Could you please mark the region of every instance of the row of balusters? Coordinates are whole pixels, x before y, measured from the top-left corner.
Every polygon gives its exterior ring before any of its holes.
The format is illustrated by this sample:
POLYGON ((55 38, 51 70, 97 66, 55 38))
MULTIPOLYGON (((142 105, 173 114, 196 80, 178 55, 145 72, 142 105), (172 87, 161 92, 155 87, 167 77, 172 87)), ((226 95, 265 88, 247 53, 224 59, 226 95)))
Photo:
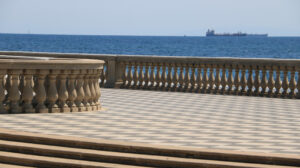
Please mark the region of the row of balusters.
POLYGON ((300 84, 299 71, 295 67, 277 66, 240 65, 222 64, 194 64, 150 63, 128 62, 123 62, 124 66, 123 83, 122 88, 147 89, 174 91, 194 92, 205 93, 227 94, 248 95, 277 97, 300 98, 300 84))
POLYGON ((0 70, 0 113, 30 113, 65 112, 90 111, 99 110, 101 106, 99 101, 100 95, 99 79, 101 70, 94 69, 92 70, 0 70))

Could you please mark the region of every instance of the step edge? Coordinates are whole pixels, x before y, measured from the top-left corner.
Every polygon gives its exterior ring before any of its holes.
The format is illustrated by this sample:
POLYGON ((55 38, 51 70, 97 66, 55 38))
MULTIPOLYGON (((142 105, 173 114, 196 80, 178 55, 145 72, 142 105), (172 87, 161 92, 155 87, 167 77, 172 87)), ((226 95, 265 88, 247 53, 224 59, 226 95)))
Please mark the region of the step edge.
MULTIPOLYGON (((291 161, 289 162, 300 161, 300 156, 296 155, 275 154, 263 153, 246 152, 234 151, 221 150, 209 149, 193 148, 185 147, 179 147, 156 145, 146 144, 140 143, 124 142, 108 140, 98 139, 93 139, 76 137, 55 135, 51 135, 35 133, 26 132, 10 130, 0 128, 0 139, 8 140, 3 137, 11 137, 7 139, 13 140, 20 138, 33 140, 38 141, 47 141, 47 145, 51 145, 48 141, 58 141, 68 143, 72 142, 76 146, 81 146, 80 148, 84 148, 82 146, 90 145, 99 146, 103 146, 113 148, 123 148, 123 150, 134 150, 147 152, 152 151, 170 153, 174 153, 175 152, 180 155, 204 155, 212 157, 233 158, 241 160, 246 159, 248 160, 252 158, 254 160, 260 159, 263 160, 276 162, 276 160, 280 162, 285 161, 291 161)), ((84 149, 92 149, 90 148, 86 148, 84 149)))
MULTIPOLYGON (((31 162, 34 166, 34 162, 42 162, 52 164, 58 164, 75 165, 86 165, 90 164, 92 166, 98 165, 111 166, 129 166, 133 168, 146 168, 143 166, 144 167, 133 165, 122 164, 116 163, 109 163, 97 162, 81 160, 73 159, 60 158, 54 157, 44 156, 40 156, 27 154, 23 154, 11 152, 4 152, 0 151, 0 159, 7 158, 13 159, 18 159, 19 163, 22 162, 31 162), (62 163, 64 162, 70 162, 68 163, 62 163), (52 160, 55 159, 55 161, 52 160)), ((264 165, 260 164, 242 163, 228 162, 218 161, 200 160, 203 162, 199 163, 191 163, 187 165, 186 163, 182 163, 178 162, 176 166, 178 168, 185 167, 187 166, 191 168, 196 168, 200 166, 210 167, 221 166, 225 168, 225 167, 240 168, 272 168, 295 168, 291 166, 264 165)), ((158 166, 153 166, 156 167, 169 167, 169 166, 165 164, 158 166)), ((147 166, 146 164, 146 167, 154 167, 152 166, 147 166)), ((13 161, 16 162, 15 160, 13 161)))

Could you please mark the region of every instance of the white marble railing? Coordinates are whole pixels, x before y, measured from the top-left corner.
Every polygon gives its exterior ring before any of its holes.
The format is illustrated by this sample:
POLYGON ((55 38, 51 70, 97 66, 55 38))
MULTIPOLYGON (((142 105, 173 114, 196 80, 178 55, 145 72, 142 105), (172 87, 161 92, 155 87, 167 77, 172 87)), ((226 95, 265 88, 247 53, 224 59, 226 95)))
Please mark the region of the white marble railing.
POLYGON ((101 107, 99 102, 100 94, 99 80, 100 74, 103 69, 103 61, 98 60, 78 59, 46 59, 41 60, 29 58, 30 59, 8 59, 4 56, 0 57, 0 113, 29 113, 66 112, 89 111, 99 110, 101 107))
POLYGON ((186 57, 148 56, 112 55, 86 54, 41 53, 23 52, 0 52, 0 54, 13 55, 41 56, 45 57, 49 56, 53 57, 70 58, 85 58, 105 60, 105 63, 100 84, 105 87, 114 87, 138 89, 173 91, 202 93, 225 94, 237 95, 258 96, 289 98, 300 98, 300 59, 262 59, 222 58, 186 57))

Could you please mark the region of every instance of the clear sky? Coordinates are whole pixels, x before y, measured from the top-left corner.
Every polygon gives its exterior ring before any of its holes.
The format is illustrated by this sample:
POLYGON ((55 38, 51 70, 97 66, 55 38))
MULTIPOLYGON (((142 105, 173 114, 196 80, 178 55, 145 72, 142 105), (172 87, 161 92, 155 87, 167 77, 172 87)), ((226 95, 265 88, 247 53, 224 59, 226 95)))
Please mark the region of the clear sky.
POLYGON ((272 36, 300 36, 300 0, 0 0, 0 33, 21 33, 44 34, 80 34, 103 35, 199 35, 203 35, 208 28, 213 28, 218 32, 235 32, 240 31, 250 33, 268 33, 272 36))

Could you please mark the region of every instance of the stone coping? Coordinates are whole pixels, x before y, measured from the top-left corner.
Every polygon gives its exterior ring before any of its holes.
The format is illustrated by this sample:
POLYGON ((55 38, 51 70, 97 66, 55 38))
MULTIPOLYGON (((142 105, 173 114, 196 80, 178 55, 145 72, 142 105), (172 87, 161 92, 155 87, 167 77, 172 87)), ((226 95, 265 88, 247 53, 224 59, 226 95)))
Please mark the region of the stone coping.
POLYGON ((16 58, 10 59, 2 59, 2 56, 0 56, 0 69, 70 69, 102 69, 103 67, 104 61, 100 60, 82 59, 78 59, 58 58, 54 58, 42 59, 22 58, 14 59, 16 58))
POLYGON ((125 55, 103 54, 98 54, 76 53, 65 53, 43 52, 35 52, 13 51, 0 51, 0 54, 5 55, 25 56, 40 57, 48 57, 71 58, 82 58, 95 59, 99 59, 107 61, 109 60, 122 61, 138 61, 153 62, 172 63, 176 62, 185 63, 197 63, 201 62, 206 63, 218 63, 225 64, 229 63, 234 64, 245 64, 266 65, 274 65, 279 66, 277 65, 295 66, 300 68, 300 59, 283 59, 261 58, 244 58, 222 57, 204 57, 198 56, 200 57, 184 56, 166 56, 144 55, 125 55))

